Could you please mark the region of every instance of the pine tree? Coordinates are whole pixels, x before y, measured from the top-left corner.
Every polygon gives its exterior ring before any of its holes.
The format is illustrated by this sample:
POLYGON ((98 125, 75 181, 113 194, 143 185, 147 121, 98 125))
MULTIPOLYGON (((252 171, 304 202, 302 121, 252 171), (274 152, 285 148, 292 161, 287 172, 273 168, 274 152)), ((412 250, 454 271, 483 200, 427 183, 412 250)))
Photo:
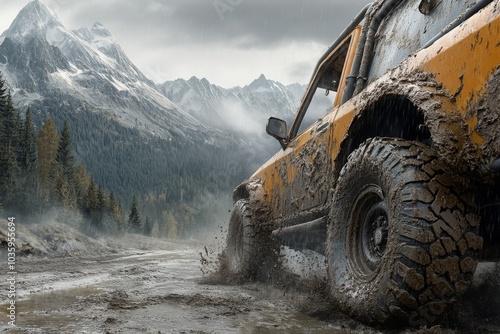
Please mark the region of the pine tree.
POLYGON ((160 237, 160 224, 158 220, 155 220, 155 221, 151 229, 151 233, 150 236, 158 238, 160 237))
POLYGON ((74 158, 72 148, 70 131, 68 125, 67 121, 65 121, 62 132, 60 138, 59 144, 56 156, 56 164, 61 174, 62 175, 58 175, 71 184, 73 184, 74 178, 74 158))
POLYGON ((2 77, 2 73, 0 71, 0 158, 2 157, 2 153, 6 151, 5 147, 1 147, 1 144, 5 142, 4 127, 5 129, 4 122, 5 124, 4 116, 6 112, 7 106, 7 89, 5 85, 5 82, 2 77))
POLYGON ((101 186, 99 186, 97 190, 97 217, 96 226, 98 230, 103 231, 104 227, 105 214, 107 205, 107 202, 105 198, 106 196, 101 186))
POLYGON ((75 188, 77 199, 77 204, 79 209, 84 212, 86 208, 86 199, 87 193, 91 180, 91 178, 86 171, 84 166, 81 163, 77 165, 75 173, 75 188))
POLYGON ((77 193, 76 195, 74 164, 73 154, 71 146, 71 139, 67 123, 65 122, 54 161, 52 167, 50 177, 52 184, 56 186, 55 190, 55 194, 59 204, 62 205, 62 214, 59 220, 64 223, 70 223, 72 215, 77 212, 77 193))
POLYGON ((37 196, 40 200, 40 210, 42 214, 43 212, 54 204, 53 198, 55 191, 55 186, 50 179, 52 168, 54 164, 59 142, 59 137, 55 126, 49 115, 44 124, 40 129, 37 136, 36 144, 38 156, 37 163, 37 178, 40 185, 37 196))
POLYGON ((127 227, 127 225, 125 221, 123 210, 121 205, 119 204, 118 203, 113 211, 113 217, 115 221, 116 227, 118 233, 122 233, 126 231, 127 227))
POLYGON ((59 137, 57 133, 57 130, 50 116, 48 116, 45 123, 41 128, 38 134, 36 143, 38 155, 38 178, 43 187, 49 188, 50 182, 50 174, 55 160, 59 145, 59 137))
POLYGON ((3 111, 7 104, 7 88, 5 84, 5 81, 1 72, 0 73, 0 112, 4 112, 3 111))
POLYGON ((56 182, 56 187, 55 189, 57 197, 59 200, 59 204, 63 207, 58 218, 59 222, 70 224, 75 222, 71 219, 76 211, 76 198, 74 195, 74 190, 71 184, 66 180, 62 179, 58 179, 56 182))
POLYGON ((17 163, 16 155, 13 148, 9 145, 6 149, 5 154, 0 159, 0 200, 4 209, 9 209, 13 210, 17 213, 21 204, 19 200, 19 169, 17 163))
POLYGON ((12 106, 13 110, 13 112, 14 122, 13 120, 14 128, 12 142, 11 142, 17 154, 17 159, 19 163, 20 161, 21 152, 22 130, 22 124, 20 112, 17 110, 12 106))
POLYGON ((179 235, 178 230, 178 223, 174 216, 171 212, 169 212, 165 215, 164 215, 166 231, 166 237, 173 239, 177 239, 179 235))
POLYGON ((144 225, 144 232, 143 232, 145 236, 149 236, 151 235, 152 227, 150 222, 149 217, 146 217, 146 219, 144 225))
POLYGON ((114 224, 113 224, 115 228, 116 232, 123 232, 123 215, 122 210, 120 205, 116 202, 114 193, 112 192, 111 191, 109 198, 109 213, 114 224))
POLYGON ((179 209, 181 218, 179 224, 180 222, 180 226, 179 237, 182 238, 186 238, 187 233, 195 224, 195 211, 193 208, 186 204, 182 204, 179 209))
POLYGON ((20 158, 20 165, 24 172, 30 173, 34 170, 36 162, 36 148, 35 133, 32 119, 31 110, 28 108, 22 127, 21 143, 20 158))
POLYGON ((87 191, 85 208, 84 213, 85 216, 88 220, 90 227, 90 232, 95 233, 97 229, 99 229, 98 205, 97 188, 96 184, 93 179, 91 179, 87 191))
POLYGON ((17 159, 17 153, 19 152, 20 134, 20 129, 21 125, 19 112, 14 108, 11 94, 8 92, 6 98, 6 105, 2 109, 2 113, 1 117, 3 121, 3 136, 1 144, 2 144, 4 148, 11 147, 16 155, 16 161, 17 159))
POLYGON ((134 196, 131 204, 130 211, 128 219, 129 230, 134 233, 141 233, 142 228, 141 230, 142 225, 139 214, 138 209, 137 198, 138 197, 134 196))
POLYGON ((35 132, 30 109, 28 108, 23 122, 22 122, 20 138, 19 165, 21 174, 20 179, 20 200, 22 204, 22 209, 20 210, 20 214, 30 215, 38 212, 40 201, 37 197, 38 183, 36 172, 37 156, 36 147, 35 132))
POLYGON ((113 213, 114 210, 117 205, 115 198, 114 192, 111 191, 109 197, 109 201, 108 206, 107 208, 110 213, 113 213))

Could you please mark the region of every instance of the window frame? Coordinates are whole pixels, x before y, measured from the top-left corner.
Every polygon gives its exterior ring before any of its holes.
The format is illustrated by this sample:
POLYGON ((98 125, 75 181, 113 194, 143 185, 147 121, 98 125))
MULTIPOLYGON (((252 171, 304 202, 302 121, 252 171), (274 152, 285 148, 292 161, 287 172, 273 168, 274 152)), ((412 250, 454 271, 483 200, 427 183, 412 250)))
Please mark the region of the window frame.
POLYGON ((305 94, 293 121, 288 134, 288 141, 290 141, 297 137, 301 124, 315 94, 318 87, 319 87, 323 74, 327 72, 340 55, 341 51, 345 48, 346 43, 349 44, 346 57, 344 62, 339 84, 334 102, 332 108, 340 106, 343 94, 345 89, 347 77, 349 74, 353 64, 361 33, 362 27, 358 25, 351 33, 342 40, 335 49, 330 52, 324 60, 320 63, 311 79, 305 94))

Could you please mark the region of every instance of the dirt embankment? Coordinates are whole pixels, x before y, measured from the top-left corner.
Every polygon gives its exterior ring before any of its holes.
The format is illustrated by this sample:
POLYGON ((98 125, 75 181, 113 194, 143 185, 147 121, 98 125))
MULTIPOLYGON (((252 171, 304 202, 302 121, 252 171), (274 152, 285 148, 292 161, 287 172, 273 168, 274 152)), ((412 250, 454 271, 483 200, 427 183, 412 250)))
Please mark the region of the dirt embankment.
MULTIPOLYGON (((30 255, 42 257, 46 256, 59 257, 91 256, 116 254, 126 249, 147 250, 172 250, 179 246, 175 243, 170 243, 163 240, 135 234, 123 234, 116 237, 106 236, 98 237, 94 238, 82 233, 78 229, 68 225, 53 222, 45 224, 24 224, 16 222, 15 231, 15 235, 16 251, 18 256, 30 256, 30 255)), ((3 258, 2 252, 6 252, 8 241, 8 221, 0 218, 0 254, 3 258)))
MULTIPOLYGON (((73 256, 94 253, 111 253, 115 251, 102 240, 95 239, 83 234, 76 229, 70 226, 56 223, 25 225, 16 221, 15 228, 15 237, 17 256, 38 255, 73 256)), ((8 241, 8 221, 0 218, 0 254, 7 249, 8 241)))

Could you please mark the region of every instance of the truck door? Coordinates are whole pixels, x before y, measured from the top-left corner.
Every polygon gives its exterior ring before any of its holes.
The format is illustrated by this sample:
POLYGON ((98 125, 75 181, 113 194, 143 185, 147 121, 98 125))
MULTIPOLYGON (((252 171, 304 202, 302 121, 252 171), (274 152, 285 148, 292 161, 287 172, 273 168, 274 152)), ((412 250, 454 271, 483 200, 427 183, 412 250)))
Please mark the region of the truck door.
POLYGON ((277 195, 282 199, 279 210, 284 217, 300 214, 325 205, 327 201, 328 191, 331 186, 329 179, 331 168, 331 161, 328 148, 329 140, 335 125, 333 123, 334 114, 340 104, 345 84, 347 73, 349 73, 359 40, 361 28, 358 27, 334 50, 330 54, 319 67, 314 75, 291 127, 289 136, 290 138, 282 157, 281 170, 285 169, 287 173, 279 173, 282 194, 277 195), (325 95, 331 95, 330 105, 325 107, 325 95))

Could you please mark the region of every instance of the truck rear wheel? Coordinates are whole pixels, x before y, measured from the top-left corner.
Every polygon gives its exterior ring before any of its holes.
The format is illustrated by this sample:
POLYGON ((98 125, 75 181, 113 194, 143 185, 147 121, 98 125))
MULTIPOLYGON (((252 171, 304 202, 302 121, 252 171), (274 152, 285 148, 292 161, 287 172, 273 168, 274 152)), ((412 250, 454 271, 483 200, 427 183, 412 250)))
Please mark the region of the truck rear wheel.
POLYGON ((477 263, 477 257, 482 245, 482 239, 479 235, 479 216, 470 212, 474 205, 472 197, 468 197, 466 184, 451 172, 438 158, 431 148, 419 143, 396 139, 378 138, 367 142, 351 154, 349 160, 342 170, 336 186, 330 214, 326 247, 329 279, 332 297, 345 312, 367 323, 382 323, 386 324, 406 322, 413 326, 428 326, 435 322, 448 306, 469 288, 477 263))

